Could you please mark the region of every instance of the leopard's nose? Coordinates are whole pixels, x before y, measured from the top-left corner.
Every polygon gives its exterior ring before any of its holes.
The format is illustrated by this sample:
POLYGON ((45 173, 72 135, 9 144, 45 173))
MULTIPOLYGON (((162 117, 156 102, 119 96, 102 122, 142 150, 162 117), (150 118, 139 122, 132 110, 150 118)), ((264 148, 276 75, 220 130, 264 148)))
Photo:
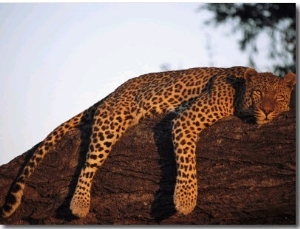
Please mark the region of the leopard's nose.
POLYGON ((266 116, 271 113, 274 109, 275 106, 273 101, 270 101, 270 99, 267 99, 263 101, 262 100, 261 109, 264 113, 266 116))
POLYGON ((269 107, 265 107, 260 109, 263 111, 266 116, 272 112, 272 109, 269 107))

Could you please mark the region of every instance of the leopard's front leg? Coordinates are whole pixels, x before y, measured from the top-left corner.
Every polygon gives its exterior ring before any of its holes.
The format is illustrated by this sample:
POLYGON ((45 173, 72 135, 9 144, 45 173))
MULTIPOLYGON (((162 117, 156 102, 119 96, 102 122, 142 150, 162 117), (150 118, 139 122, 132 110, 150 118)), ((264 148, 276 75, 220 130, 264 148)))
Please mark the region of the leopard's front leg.
POLYGON ((204 129, 222 118, 233 114, 233 96, 229 96, 229 99, 214 99, 213 95, 205 94, 196 99, 194 104, 176 117, 173 121, 172 135, 177 167, 177 175, 174 196, 174 203, 177 211, 185 215, 189 214, 196 207, 198 191, 197 182, 196 155, 196 144, 199 133, 204 129))
POLYGON ((182 122, 184 118, 183 115, 180 115, 179 119, 174 120, 173 137, 173 141, 175 153, 176 162, 177 166, 177 173, 175 189, 174 194, 174 202, 176 210, 185 215, 190 213, 196 206, 198 190, 197 183, 196 157, 195 153, 196 149, 197 134, 191 126, 187 126, 190 121, 182 122))

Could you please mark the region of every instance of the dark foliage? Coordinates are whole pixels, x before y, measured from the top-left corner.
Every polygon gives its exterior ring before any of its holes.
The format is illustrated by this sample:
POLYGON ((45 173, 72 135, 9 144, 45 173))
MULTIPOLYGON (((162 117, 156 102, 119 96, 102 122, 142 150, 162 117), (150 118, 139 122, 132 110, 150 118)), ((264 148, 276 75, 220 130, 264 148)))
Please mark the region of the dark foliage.
POLYGON ((243 3, 208 3, 203 5, 198 9, 203 10, 207 10, 213 12, 214 14, 213 18, 205 21, 205 24, 210 25, 212 24, 216 26, 227 23, 231 25, 234 33, 240 32, 243 37, 239 40, 240 50, 249 52, 249 64, 255 68, 255 56, 259 51, 257 47, 259 35, 266 34, 269 38, 269 49, 268 54, 275 73, 279 75, 284 75, 289 71, 296 72, 296 3, 243 3))

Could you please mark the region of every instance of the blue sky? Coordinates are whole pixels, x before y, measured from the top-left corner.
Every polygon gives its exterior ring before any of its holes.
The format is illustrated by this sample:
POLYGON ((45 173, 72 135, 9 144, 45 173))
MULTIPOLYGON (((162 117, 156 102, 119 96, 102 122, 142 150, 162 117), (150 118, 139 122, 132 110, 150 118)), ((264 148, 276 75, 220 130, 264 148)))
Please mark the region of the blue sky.
MULTIPOLYGON (((236 65, 247 65, 247 56, 239 52, 235 36, 226 36, 231 34, 231 30, 224 26, 217 29, 203 26, 203 21, 211 16, 206 12, 197 13, 196 10, 201 3, 101 3, 56 3, 10 4, 0 3, 0 147, 0 165, 8 162, 24 152, 43 139, 58 125, 85 109, 111 92, 118 86, 128 79, 148 72, 161 71, 161 65, 168 64, 173 69, 186 68, 200 66, 209 66, 228 67, 236 65), (211 46, 210 52, 206 46, 211 46)), ((263 68, 266 64, 265 58, 261 58, 260 63, 263 71, 268 70, 263 68)), ((262 39, 262 49, 264 44, 262 39)))

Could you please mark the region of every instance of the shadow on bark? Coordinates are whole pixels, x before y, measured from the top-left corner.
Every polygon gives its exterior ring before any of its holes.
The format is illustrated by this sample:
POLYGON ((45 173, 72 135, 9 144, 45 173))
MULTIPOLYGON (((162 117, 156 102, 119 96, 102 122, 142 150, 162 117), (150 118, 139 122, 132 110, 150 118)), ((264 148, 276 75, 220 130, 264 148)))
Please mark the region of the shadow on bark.
POLYGON ((154 140, 156 145, 159 156, 159 163, 161 170, 161 179, 159 183, 159 189, 155 195, 153 203, 151 209, 151 214, 157 222, 161 222, 163 220, 168 218, 176 213, 176 211, 173 200, 173 195, 175 187, 177 171, 176 173, 176 165, 175 158, 172 141, 171 126, 171 122, 175 115, 170 113, 169 115, 165 116, 161 121, 157 123, 153 129, 154 136, 154 140))

